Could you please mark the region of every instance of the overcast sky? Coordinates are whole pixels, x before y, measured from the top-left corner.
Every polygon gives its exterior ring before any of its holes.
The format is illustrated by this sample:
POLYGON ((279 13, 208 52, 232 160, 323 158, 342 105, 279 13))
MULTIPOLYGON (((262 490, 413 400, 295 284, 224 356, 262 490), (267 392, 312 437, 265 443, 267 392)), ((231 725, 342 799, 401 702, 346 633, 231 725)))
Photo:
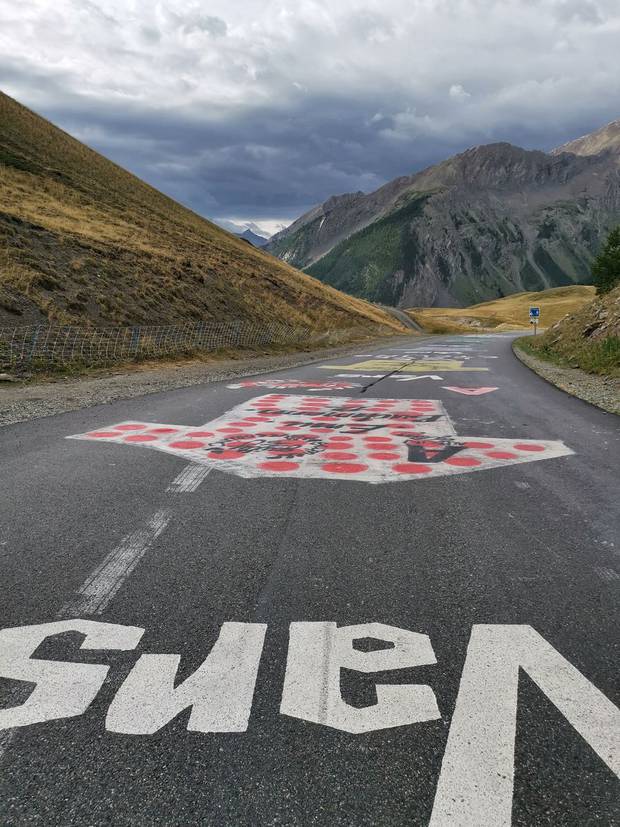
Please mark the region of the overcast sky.
POLYGON ((620 0, 166 0, 0 0, 0 88, 85 142, 200 213, 211 218, 255 222, 269 231, 336 193, 374 189, 393 177, 410 173, 474 144, 505 140, 527 147, 550 148, 620 117, 620 0))

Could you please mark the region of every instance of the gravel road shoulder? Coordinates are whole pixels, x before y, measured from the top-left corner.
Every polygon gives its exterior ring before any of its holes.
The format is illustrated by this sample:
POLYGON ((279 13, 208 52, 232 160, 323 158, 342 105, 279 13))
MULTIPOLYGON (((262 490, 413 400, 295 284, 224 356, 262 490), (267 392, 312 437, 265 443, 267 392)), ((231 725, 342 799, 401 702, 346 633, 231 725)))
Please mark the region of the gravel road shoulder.
POLYGON ((0 426, 65 412, 122 399, 205 383, 271 372, 277 370, 298 367, 318 361, 367 350, 383 343, 392 345, 411 342, 412 336, 398 336, 359 342, 345 346, 315 351, 251 357, 244 356, 234 359, 177 361, 162 363, 137 364, 98 371, 96 376, 50 379, 33 383, 0 383, 0 426))
POLYGON ((513 352, 520 361, 544 379, 562 390, 610 413, 620 414, 620 379, 587 373, 577 368, 563 367, 537 358, 523 352, 516 343, 513 343, 513 352))

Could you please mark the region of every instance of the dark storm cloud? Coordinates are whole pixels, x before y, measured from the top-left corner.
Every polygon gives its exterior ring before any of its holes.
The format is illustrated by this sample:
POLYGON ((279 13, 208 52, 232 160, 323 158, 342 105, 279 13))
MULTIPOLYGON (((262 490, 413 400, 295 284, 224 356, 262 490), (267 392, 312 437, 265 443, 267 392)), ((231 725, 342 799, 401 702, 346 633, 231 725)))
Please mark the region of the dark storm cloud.
POLYGON ((476 143, 505 140, 529 147, 550 148, 620 116, 617 44, 620 33, 620 11, 612 0, 524 0, 520 5, 506 0, 358 0, 341 0, 336 11, 326 2, 219 2, 133 3, 60 0, 52 8, 42 0, 16 5, 0 0, 0 78, 4 89, 100 151, 199 212, 211 217, 284 223, 333 193, 373 189, 394 177, 410 173, 476 143))

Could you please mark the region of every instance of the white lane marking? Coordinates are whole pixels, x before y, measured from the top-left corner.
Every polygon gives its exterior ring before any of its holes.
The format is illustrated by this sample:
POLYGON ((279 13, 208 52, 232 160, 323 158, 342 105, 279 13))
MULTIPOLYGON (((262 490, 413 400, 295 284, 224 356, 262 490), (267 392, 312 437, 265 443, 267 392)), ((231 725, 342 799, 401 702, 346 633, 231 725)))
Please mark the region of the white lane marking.
POLYGON ((529 625, 475 625, 472 631, 442 765, 429 827, 478 827, 482 825, 511 827, 519 674, 522 669, 613 772, 620 775, 620 710, 539 634, 529 625))
POLYGON ((594 567, 594 570, 599 577, 603 580, 607 582, 612 582, 620 580, 620 574, 612 568, 606 567, 594 567))
POLYGON ((186 466, 168 486, 166 491, 172 493, 190 493, 196 491, 199 486, 212 470, 213 466, 191 462, 186 466))
POLYGON ((160 534, 164 531, 170 520, 172 513, 170 509, 161 509, 151 516, 144 527, 136 530, 124 538, 119 545, 110 552, 103 561, 87 579, 76 593, 60 610, 59 616, 102 613, 108 604, 160 534))

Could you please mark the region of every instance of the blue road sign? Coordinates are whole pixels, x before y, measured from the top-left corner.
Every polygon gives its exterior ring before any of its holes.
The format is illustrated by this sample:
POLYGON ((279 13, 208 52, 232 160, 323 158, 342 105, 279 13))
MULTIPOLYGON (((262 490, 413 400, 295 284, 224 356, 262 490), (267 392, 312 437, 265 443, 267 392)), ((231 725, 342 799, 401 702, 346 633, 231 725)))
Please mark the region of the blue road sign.
POLYGON ((532 318, 538 318, 540 315, 540 308, 535 306, 533 306, 529 308, 529 317, 532 318))

